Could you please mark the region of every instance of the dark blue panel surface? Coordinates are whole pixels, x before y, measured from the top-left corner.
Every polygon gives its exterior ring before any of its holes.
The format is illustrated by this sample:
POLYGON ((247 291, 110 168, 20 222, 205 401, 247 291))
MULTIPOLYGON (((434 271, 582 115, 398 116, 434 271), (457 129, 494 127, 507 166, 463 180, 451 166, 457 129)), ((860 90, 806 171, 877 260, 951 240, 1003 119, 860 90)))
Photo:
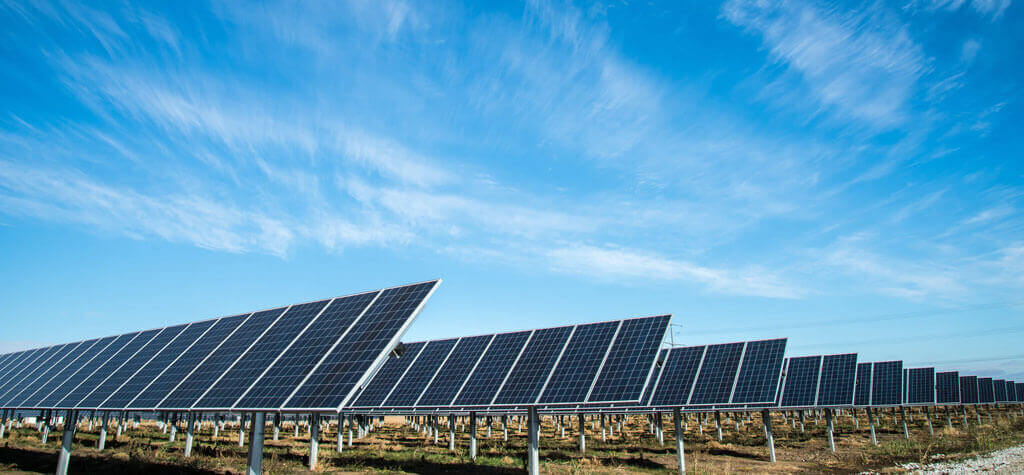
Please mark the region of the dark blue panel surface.
POLYGON ((273 408, 280 407, 335 344, 342 338, 359 316, 364 314, 370 304, 381 292, 373 291, 334 299, 317 319, 313 323, 270 369, 235 406, 242 408, 273 408))
POLYGON ((283 308, 277 308, 254 313, 204 361, 159 405, 160 408, 177 409, 188 409, 200 398, 243 352, 251 346, 282 314, 287 309, 283 308))
POLYGON ((25 407, 42 408, 51 408, 72 390, 86 377, 130 339, 132 335, 105 337, 92 346, 76 361, 74 365, 64 369, 48 384, 24 403, 25 407))
POLYGON ((603 359, 621 322, 614 321, 593 324, 579 325, 570 340, 562 358, 557 365, 540 399, 540 403, 584 403, 587 395, 592 386, 603 359))
POLYGON ((165 370, 161 375, 130 403, 128 407, 149 409, 154 408, 188 377, 190 373, 222 343, 248 318, 250 314, 244 314, 217 319, 214 324, 197 342, 192 345, 165 370))
POLYGON ((342 339, 284 405, 293 408, 339 408, 373 365, 390 351, 392 344, 415 315, 417 310, 437 285, 437 280, 384 290, 373 304, 342 339))
POLYGON ((1024 402, 1024 383, 1018 383, 1020 382, 1016 383, 1015 382, 1016 394, 1017 402, 1024 402))
POLYGON ((15 376, 18 372, 22 370, 23 366, 29 363, 42 349, 38 348, 36 349, 28 350, 12 354, 9 358, 6 366, 0 374, 0 390, 6 387, 6 383, 15 376))
POLYGON ((52 375, 66 366, 69 362, 74 360, 75 352, 82 342, 60 345, 48 360, 38 365, 29 373, 21 377, 21 381, 12 382, 5 390, 0 388, 0 407, 17 407, 23 398, 33 392, 49 380, 52 375))
POLYGON ((960 376, 961 404, 976 404, 979 402, 978 387, 978 378, 975 376, 960 376))
POLYGON ((674 406, 681 407, 687 404, 693 384, 705 350, 706 346, 693 346, 691 347, 673 348, 669 350, 651 399, 651 406, 674 406))
POLYGON ((931 366, 926 368, 912 368, 907 370, 907 381, 908 387, 906 391, 907 397, 906 404, 935 404, 935 395, 934 391, 935 385, 935 371, 931 366))
POLYGON ((881 406, 900 405, 903 401, 903 374, 902 361, 875 362, 873 368, 871 391, 871 406, 881 406))
MULTIPOLYGON (((39 400, 50 393, 78 368, 92 357, 94 347, 103 340, 94 339, 84 342, 72 352, 71 356, 66 363, 53 367, 28 390, 18 396, 16 400, 12 400, 10 405, 14 407, 34 407, 39 400)), ((109 338, 103 345, 108 343, 114 338, 109 338)))
POLYGON ((652 375, 648 380, 640 400, 640 405, 650 405, 652 395, 656 387, 669 352, 669 349, 660 349, 658 355, 656 364, 652 371, 652 375))
POLYGON ((955 404, 960 402, 960 394, 959 377, 958 372, 954 371, 948 372, 938 372, 935 374, 936 380, 936 404, 955 404))
POLYGON ((770 403, 774 402, 780 380, 779 380, 787 339, 773 339, 747 342, 731 403, 736 404, 770 403))
POLYGON ((5 406, 6 400, 17 393, 19 388, 29 380, 34 380, 34 377, 38 377, 39 372, 45 371, 48 361, 61 358, 68 350, 67 345, 57 345, 43 348, 37 355, 19 368, 17 372, 0 390, 0 406, 5 406))
POLYGON ((596 382, 588 398, 588 403, 626 401, 639 401, 651 369, 655 361, 670 320, 670 315, 624 320, 601 369, 596 382))
POLYGON ((978 396, 978 402, 982 404, 990 404, 995 402, 995 396, 992 378, 977 378, 978 396))
MULTIPOLYGON (((83 408, 97 408, 112 395, 146 363, 187 327, 187 325, 179 325, 172 327, 166 328, 159 332, 143 346, 139 347, 127 360, 123 365, 112 374, 97 388, 77 405, 83 408)), ((142 335, 137 340, 143 340, 142 335)))
POLYGON ((789 358, 782 395, 781 406, 786 407, 809 407, 815 405, 822 359, 822 356, 799 357, 789 358))
POLYGON ((353 404, 354 407, 376 407, 381 405, 398 382, 415 360, 424 346, 425 342, 409 343, 401 356, 389 358, 362 391, 353 404))
POLYGON ((215 320, 208 320, 192 324, 182 331, 161 350, 118 390, 100 406, 104 408, 117 409, 126 409, 131 401, 142 393, 166 369, 193 344, 197 342, 200 336, 214 325, 215 320))
POLYGON ((994 398, 995 402, 1008 402, 1005 383, 1005 380, 999 379, 992 380, 994 392, 994 398))
POLYGON ((263 373, 285 349, 327 305, 330 300, 324 300, 291 306, 284 313, 230 368, 192 408, 230 408, 263 373))
POLYGON ((483 354, 494 335, 483 335, 472 337, 462 338, 445 363, 438 372, 432 383, 426 388, 417 404, 419 406, 446 406, 450 405, 458 392, 462 387, 468 376, 483 354))
POLYGON ((857 372, 855 392, 855 405, 860 406, 870 406, 870 404, 872 369, 873 363, 857 363, 857 372))
POLYGON ((505 383, 498 394, 494 404, 531 404, 535 403, 557 360, 567 342, 573 327, 560 327, 537 330, 527 345, 521 357, 509 375, 505 383))
POLYGON ((401 379, 384 402, 384 406, 393 407, 413 407, 422 393, 456 345, 459 339, 448 339, 446 340, 437 340, 429 342, 409 369, 401 379))
POLYGON ((1006 387, 1006 402, 1017 402, 1015 385, 1014 381, 1009 380, 1005 381, 1006 387))
POLYGON ((690 405, 729 404, 731 394, 739 364, 744 343, 709 345, 692 394, 690 398, 690 405))
MULTIPOLYGON (((140 332, 119 335, 90 361, 80 367, 78 371, 67 380, 64 385, 59 386, 51 395, 45 398, 39 407, 67 408, 72 407, 92 390, 98 382, 93 382, 101 377, 96 375, 112 360, 116 360, 122 354, 122 350, 139 336, 140 332), (92 386, 87 386, 86 382, 91 382, 92 386)), ((104 376, 109 375, 109 371, 100 375, 104 376)))
POLYGON ((501 384, 519 355, 531 333, 530 331, 497 334, 490 346, 484 354, 476 368, 472 373, 455 402, 456 406, 474 406, 490 404, 501 384))
MULTIPOLYGON (((142 348, 161 332, 161 328, 141 332, 118 352, 102 365, 77 388, 61 401, 57 406, 63 408, 81 408, 83 403, 93 394, 104 388, 104 382, 112 376, 142 348)), ((104 395, 90 407, 94 407, 110 394, 104 395)))
POLYGON ((821 376, 819 382, 817 406, 848 406, 853 404, 857 362, 857 354, 839 354, 837 355, 828 355, 823 358, 821 376))

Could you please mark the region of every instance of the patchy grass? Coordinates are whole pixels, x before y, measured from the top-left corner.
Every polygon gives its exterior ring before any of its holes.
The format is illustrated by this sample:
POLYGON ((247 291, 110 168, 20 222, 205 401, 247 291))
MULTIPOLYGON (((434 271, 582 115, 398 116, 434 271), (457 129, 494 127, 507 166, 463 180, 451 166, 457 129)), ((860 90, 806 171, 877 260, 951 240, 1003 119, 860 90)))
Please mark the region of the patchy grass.
MULTIPOLYGON (((964 458, 1024 443, 1024 422, 1014 413, 1000 411, 990 425, 986 415, 980 427, 973 416, 965 429, 960 418, 953 418, 954 428, 945 427, 945 417, 933 417, 935 436, 929 436, 923 413, 915 412, 910 426, 911 440, 904 440, 902 428, 888 412, 877 421, 878 447, 871 444, 865 415, 861 412, 858 429, 849 413, 837 417, 835 427, 836 453, 829 452, 823 419, 817 423, 808 415, 804 431, 779 415, 773 418, 777 463, 769 463, 764 432, 757 413, 748 421, 741 415, 739 430, 734 419, 723 413, 723 441, 716 440, 713 417, 706 419, 702 433, 691 415, 685 439, 688 472, 699 474, 746 472, 857 472, 865 470, 892 471, 896 464, 911 462, 923 463, 964 458)), ((318 472, 461 473, 517 474, 525 469, 526 435, 515 423, 510 424, 509 441, 503 441, 499 423, 495 422, 491 438, 482 427, 478 432, 478 457, 474 462, 467 454, 468 434, 457 432, 457 450, 448 451, 447 431, 443 430, 438 444, 404 424, 401 418, 389 418, 385 426, 340 452, 335 451, 336 431, 330 430, 321 436, 318 472)), ((184 458, 184 432, 172 443, 154 424, 144 424, 117 439, 110 433, 105 452, 97 451, 98 430, 77 432, 73 450, 72 471, 93 473, 220 474, 239 473, 244 471, 247 447, 239 447, 237 429, 224 429, 215 439, 210 428, 197 433, 191 458, 184 458)), ((665 420, 665 446, 648 433, 646 418, 638 416, 628 419, 623 431, 601 442, 599 426, 595 432, 588 422, 587 453, 579 454, 575 423, 567 424, 564 438, 550 419, 542 423, 541 470, 546 473, 566 474, 603 473, 668 473, 677 471, 674 437, 668 416, 665 420)), ((0 471, 20 473, 53 473, 61 433, 55 429, 45 447, 33 426, 10 431, 0 443, 0 471)), ((293 439, 291 425, 283 427, 280 441, 266 440, 263 467, 267 473, 308 473, 308 431, 293 439)))

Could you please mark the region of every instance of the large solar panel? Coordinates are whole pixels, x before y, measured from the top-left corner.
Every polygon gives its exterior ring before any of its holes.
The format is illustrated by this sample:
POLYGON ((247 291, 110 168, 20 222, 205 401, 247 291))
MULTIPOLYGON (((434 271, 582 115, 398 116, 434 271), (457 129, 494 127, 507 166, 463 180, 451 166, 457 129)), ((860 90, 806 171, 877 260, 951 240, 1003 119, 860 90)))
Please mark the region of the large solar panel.
POLYGON ((317 365, 282 406, 291 409, 336 409, 348 403, 352 394, 365 380, 371 370, 383 363, 388 354, 436 286, 437 281, 382 290, 370 306, 322 358, 317 365))
POLYGON ((821 375, 819 379, 819 384, 817 406, 849 406, 853 404, 857 361, 857 353, 845 354, 827 355, 823 358, 821 375))
POLYGON ((1016 396, 1018 402, 1024 402, 1024 383, 1023 383, 1017 382, 1019 383, 1015 383, 1016 393, 1015 392, 1016 396))
POLYGON ((872 371, 873 363, 857 363, 856 385, 855 389, 854 404, 857 406, 870 406, 871 387, 872 371))
POLYGON ((439 372, 423 392, 416 404, 426 406, 445 406, 451 403, 461 388, 466 379, 488 347, 495 335, 483 335, 482 336, 468 337, 460 339, 459 343, 439 372))
POLYGON ((547 380, 564 349, 569 338, 575 327, 559 327, 535 331, 533 336, 525 348, 522 356, 508 376, 494 400, 494 404, 499 405, 532 404, 536 402, 542 388, 547 380))
POLYGON ((440 368, 448 358, 458 342, 458 338, 428 342, 407 372, 403 375, 385 400, 384 405, 392 407, 409 407, 414 406, 422 392, 433 379, 440 368))
POLYGON ((773 403, 779 386, 779 381, 786 343, 786 339, 774 339, 748 342, 746 345, 735 387, 732 394, 730 404, 773 403))
POLYGON ((655 361, 659 349, 670 320, 668 315, 624 320, 587 399, 588 402, 611 402, 637 400, 641 395, 655 361))
POLYGON ((600 369, 605 354, 620 325, 618 321, 578 325, 567 346, 563 355, 545 388, 539 402, 544 403, 556 403, 578 401, 585 401, 591 385, 600 369))
POLYGON ((979 395, 978 378, 975 376, 961 376, 960 378, 961 404, 979 404, 979 395))
POLYGON ((977 378, 978 394, 978 402, 982 404, 990 404, 995 402, 995 398, 993 382, 992 378, 977 378))
POLYGON ((911 368, 907 370, 907 377, 906 404, 913 405, 932 405, 936 403, 935 390, 936 383, 935 378, 935 371, 933 367, 927 367, 925 368, 911 368))
POLYGON ((454 404, 458 406, 485 406, 490 404, 506 376, 518 359, 532 333, 531 331, 497 334, 456 398, 454 404))
POLYGON ((950 371, 948 372, 939 372, 935 373, 936 385, 936 404, 956 404, 960 402, 960 391, 959 376, 957 371, 950 371))
POLYGON ((816 405, 816 397, 821 369, 822 356, 799 357, 789 358, 782 393, 781 406, 786 407, 810 407, 816 405))
POLYGON ((354 401, 352 406, 363 407, 375 407, 381 405, 398 382, 416 360, 426 343, 421 342, 406 344, 405 351, 399 356, 393 357, 388 359, 354 401))
POLYGON ((687 402, 707 347, 703 346, 694 346, 690 347, 671 348, 664 360, 649 402, 650 406, 684 406, 687 402))
POLYGON ((380 365, 439 281, 434 281, 222 318, 0 355, 0 407, 46 409, 121 409, 125 410, 250 409, 238 404, 242 400, 277 404, 253 409, 278 409, 291 398, 331 404, 330 409, 339 409, 374 368, 380 365))
POLYGON ((1007 380, 992 380, 992 390, 995 395, 995 402, 1009 402, 1009 399, 1007 399, 1007 380))
POLYGON ((1017 402, 1018 400, 1016 394, 1016 386, 1013 380, 1009 380, 1005 382, 1006 386, 1006 402, 1017 402))
POLYGON ((745 343, 736 343, 709 345, 705 353, 697 379, 687 405, 703 405, 728 404, 735 381, 745 343))
POLYGON ((885 362, 873 362, 871 389, 871 406, 896 406, 902 404, 903 400, 903 380, 902 361, 889 361, 885 362))

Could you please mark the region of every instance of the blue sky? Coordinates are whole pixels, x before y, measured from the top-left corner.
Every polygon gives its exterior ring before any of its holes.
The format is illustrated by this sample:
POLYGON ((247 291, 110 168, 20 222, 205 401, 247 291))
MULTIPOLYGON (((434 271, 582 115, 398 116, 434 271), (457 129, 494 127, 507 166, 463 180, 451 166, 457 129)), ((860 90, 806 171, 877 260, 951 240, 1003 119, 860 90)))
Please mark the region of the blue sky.
POLYGON ((445 281, 407 336, 414 340, 673 312, 675 341, 687 345, 788 335, 790 355, 857 351, 863 360, 889 359, 1024 379, 1024 248, 1021 71, 1022 7, 1010 0, 823 3, 742 1, 563 3, 373 1, 236 3, 2 2, 0 9, 0 294, 0 351, 93 337, 440 277, 445 281))

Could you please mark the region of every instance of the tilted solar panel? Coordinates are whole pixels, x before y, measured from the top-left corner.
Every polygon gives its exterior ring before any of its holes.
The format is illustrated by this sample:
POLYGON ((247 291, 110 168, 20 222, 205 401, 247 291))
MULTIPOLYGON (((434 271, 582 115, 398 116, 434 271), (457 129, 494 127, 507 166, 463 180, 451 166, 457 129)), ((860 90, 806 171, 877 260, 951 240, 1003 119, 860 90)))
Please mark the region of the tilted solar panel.
POLYGON ((818 397, 817 406, 848 406, 853 405, 857 364, 857 353, 847 354, 827 355, 823 358, 821 376, 819 380, 818 397))
POLYGON ((856 406, 870 406, 871 384, 873 363, 857 363, 857 370, 854 401, 856 406))
POLYGON ((81 408, 97 408, 141 368, 146 362, 184 329, 188 325, 180 325, 160 330, 151 338, 142 343, 142 336, 132 343, 137 345, 135 349, 125 349, 125 358, 119 367, 112 373, 97 387, 75 406, 81 408))
POLYGON ((729 404, 730 398, 735 381, 745 343, 736 343, 708 345, 697 379, 687 405, 702 405, 729 404))
POLYGON ((912 368, 907 370, 908 376, 907 382, 908 386, 906 403, 913 405, 931 405, 935 403, 935 372, 933 367, 928 367, 924 368, 912 368))
POLYGON ((1007 393, 1006 391, 1005 380, 999 379, 993 379, 992 382, 993 385, 994 399, 995 402, 1008 402, 1007 393))
POLYGON ((493 404, 500 405, 523 404, 534 404, 564 349, 575 327, 560 327, 540 330, 536 330, 532 338, 525 348, 522 356, 508 376, 495 398, 493 404))
POLYGON ((466 383, 455 399, 454 405, 461 406, 485 406, 490 404, 505 378, 518 359, 528 340, 532 336, 532 331, 497 334, 474 370, 469 376, 466 383))
POLYGON ((982 404, 990 404, 995 402, 995 398, 994 387, 992 378, 977 378, 978 392, 978 402, 982 404))
POLYGON ((423 342, 417 342, 406 345, 404 353, 397 357, 390 357, 355 399, 353 403, 353 407, 376 407, 381 405, 398 382, 416 360, 422 349, 427 345, 423 342))
POLYGON ((494 334, 461 338, 459 343, 428 387, 424 390, 416 404, 426 406, 445 406, 451 404, 468 377, 494 338, 494 334))
POLYGON ((1017 402, 1016 392, 1015 385, 1014 381, 1008 380, 1004 383, 1006 384, 1007 402, 1017 402))
POLYGON ((75 408, 78 403, 87 396, 129 357, 131 352, 137 351, 140 342, 149 341, 158 331, 150 330, 145 332, 137 332, 132 334, 124 335, 108 348, 106 352, 93 361, 98 364, 90 364, 82 367, 90 370, 88 374, 76 375, 81 377, 76 379, 77 386, 54 404, 55 408, 75 408))
POLYGON ((392 407, 413 407, 426 387, 432 380, 441 366, 448 358, 458 342, 458 338, 428 342, 411 366, 393 388, 390 395, 386 399, 382 405, 392 407))
POLYGON ((63 345, 64 349, 49 363, 41 365, 32 374, 25 377, 21 383, 16 383, 11 385, 11 389, 6 395, 0 394, 0 407, 10 406, 22 401, 27 396, 33 393, 49 380, 54 374, 58 372, 75 359, 76 354, 84 342, 71 344, 63 345))
POLYGON ((936 404, 956 404, 960 402, 960 379, 957 371, 951 371, 947 372, 938 372, 935 374, 936 382, 936 404))
POLYGON ((730 403, 737 404, 773 403, 779 387, 781 370, 787 339, 773 339, 747 342, 736 383, 730 403))
POLYGON ((902 404, 903 400, 903 380, 902 361, 888 361, 886 362, 877 362, 873 363, 872 371, 871 394, 871 406, 894 406, 902 404))
POLYGON ((663 364, 651 398, 650 406, 686 406, 707 347, 702 345, 689 347, 673 348, 669 350, 663 364))
POLYGON ((621 323, 617 321, 578 325, 540 398, 539 403, 568 403, 576 401, 585 401, 588 393, 613 339, 616 335, 621 323))
POLYGON ((1024 402, 1024 383, 1023 383, 1017 382, 1019 383, 1015 383, 1016 393, 1016 397, 1018 402, 1024 402))
POLYGON ((670 315, 629 319, 623 321, 587 399, 589 403, 600 402, 637 401, 641 396, 654 364, 670 320, 670 315))
POLYGON ((668 348, 659 350, 655 366, 641 396, 640 401, 640 405, 650 405, 651 397, 656 387, 669 352, 668 348))
POLYGON ((978 378, 975 376, 960 376, 961 404, 979 404, 979 393, 978 378))
POLYGON ((815 406, 818 386, 818 380, 821 370, 822 356, 807 356, 805 357, 793 357, 789 358, 783 386, 781 405, 785 407, 810 407, 815 406))

